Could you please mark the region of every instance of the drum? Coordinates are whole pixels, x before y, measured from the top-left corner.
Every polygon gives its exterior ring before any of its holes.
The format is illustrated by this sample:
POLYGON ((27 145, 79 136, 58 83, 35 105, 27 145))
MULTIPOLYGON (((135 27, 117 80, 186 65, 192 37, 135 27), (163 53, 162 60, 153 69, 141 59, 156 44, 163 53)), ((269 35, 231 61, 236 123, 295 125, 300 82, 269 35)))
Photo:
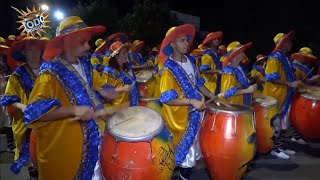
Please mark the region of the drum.
POLYGON ((257 143, 257 151, 262 154, 268 153, 271 149, 273 145, 273 142, 272 138, 274 134, 274 131, 271 125, 271 118, 278 113, 277 101, 275 98, 268 96, 259 96, 254 98, 254 105, 253 103, 254 110, 256 127, 257 143))
POLYGON ((158 98, 141 98, 139 101, 139 106, 142 106, 150 108, 154 110, 160 114, 161 114, 161 106, 160 99, 158 98))
POLYGON ((143 70, 141 71, 140 71, 135 74, 137 82, 139 82, 139 91, 140 97, 146 98, 150 98, 154 96, 155 87, 156 85, 156 81, 151 71, 147 70, 143 70))
POLYGON ((134 180, 139 179, 148 179, 165 180, 170 179, 175 167, 174 150, 172 142, 172 137, 165 125, 161 115, 152 109, 140 106, 130 107, 114 114, 107 123, 106 128, 101 147, 100 160, 103 176, 107 179, 121 180, 126 179, 134 180))
POLYGON ((247 169, 247 165, 253 158, 255 151, 255 133, 253 109, 247 106, 232 104, 232 108, 227 108, 223 106, 218 106, 214 104, 209 104, 207 107, 205 118, 201 126, 200 135, 200 144, 204 160, 207 167, 212 178, 216 180, 238 180, 247 169))
POLYGON ((292 122, 294 126, 301 135, 306 139, 319 139, 320 137, 320 119, 319 121, 320 113, 320 91, 313 91, 309 92, 310 91, 303 93, 299 94, 294 98, 292 103, 291 106, 290 117, 292 122))
POLYGON ((30 144, 29 148, 30 154, 30 158, 33 165, 33 167, 37 169, 37 164, 36 149, 36 135, 34 131, 32 130, 31 129, 30 138, 30 144))

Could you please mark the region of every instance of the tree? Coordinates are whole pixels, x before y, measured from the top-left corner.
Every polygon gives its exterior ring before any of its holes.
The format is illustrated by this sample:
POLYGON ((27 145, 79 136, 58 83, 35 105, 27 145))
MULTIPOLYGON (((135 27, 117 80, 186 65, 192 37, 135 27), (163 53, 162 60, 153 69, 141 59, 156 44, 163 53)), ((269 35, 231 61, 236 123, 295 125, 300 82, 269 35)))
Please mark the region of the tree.
POLYGON ((158 3, 154 1, 148 0, 142 0, 136 4, 133 9, 133 13, 128 13, 120 22, 120 31, 128 32, 132 39, 137 39, 145 41, 147 45, 154 46, 158 45, 164 37, 167 30, 177 24, 176 18, 170 14, 170 10, 167 3, 158 3))

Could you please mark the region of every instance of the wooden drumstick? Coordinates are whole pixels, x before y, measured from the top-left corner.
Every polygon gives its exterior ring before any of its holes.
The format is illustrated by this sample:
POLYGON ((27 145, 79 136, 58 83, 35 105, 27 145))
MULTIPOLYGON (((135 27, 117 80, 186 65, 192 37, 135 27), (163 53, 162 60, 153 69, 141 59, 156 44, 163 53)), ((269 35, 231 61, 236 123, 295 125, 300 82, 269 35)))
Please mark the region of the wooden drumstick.
POLYGON ((305 77, 301 80, 304 81, 305 81, 305 80, 312 71, 313 71, 314 67, 305 75, 305 77))
MULTIPOLYGON (((121 110, 126 108, 130 106, 130 103, 126 102, 121 104, 108 107, 96 111, 97 119, 103 117, 108 116, 106 115, 111 115, 116 112, 121 111, 121 110)), ((80 120, 80 117, 74 117, 69 119, 71 121, 76 121, 80 120)))

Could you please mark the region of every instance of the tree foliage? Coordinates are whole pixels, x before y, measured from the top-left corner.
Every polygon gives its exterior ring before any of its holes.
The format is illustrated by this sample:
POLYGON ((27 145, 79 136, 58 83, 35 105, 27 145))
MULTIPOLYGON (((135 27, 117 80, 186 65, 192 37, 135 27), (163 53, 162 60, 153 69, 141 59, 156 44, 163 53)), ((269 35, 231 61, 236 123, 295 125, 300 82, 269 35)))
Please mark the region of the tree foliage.
POLYGON ((155 46, 160 43, 164 37, 167 30, 173 26, 177 24, 176 18, 170 14, 170 11, 167 3, 157 3, 153 1, 149 0, 142 0, 134 6, 132 13, 128 13, 120 22, 120 30, 123 31, 129 32, 132 39, 137 39, 146 41, 146 43, 152 46, 155 46))

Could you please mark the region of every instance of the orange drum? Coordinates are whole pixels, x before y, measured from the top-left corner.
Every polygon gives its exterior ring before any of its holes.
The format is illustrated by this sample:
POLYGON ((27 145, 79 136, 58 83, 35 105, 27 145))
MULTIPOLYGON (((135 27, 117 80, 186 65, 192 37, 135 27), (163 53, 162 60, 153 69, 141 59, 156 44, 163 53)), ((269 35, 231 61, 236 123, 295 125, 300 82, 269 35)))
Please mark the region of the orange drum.
POLYGON ((175 165, 174 150, 171 138, 171 135, 165 125, 161 115, 152 109, 140 106, 130 107, 114 114, 107 123, 106 129, 101 147, 100 160, 103 175, 105 179, 120 180, 126 179, 135 180, 141 179, 160 180, 167 180, 171 178, 175 165))
POLYGON ((304 138, 309 139, 319 139, 320 137, 320 91, 311 91, 303 93, 302 93, 296 96, 293 101, 291 106, 290 117, 292 122, 294 126, 297 130, 304 138))
POLYGON ((257 142, 257 151, 262 154, 268 153, 271 149, 273 145, 273 141, 272 138, 274 134, 274 131, 271 125, 271 118, 278 113, 277 101, 275 98, 268 96, 259 96, 254 98, 254 106, 253 104, 255 115, 256 128, 257 142))
POLYGON ((161 106, 160 99, 158 98, 141 98, 139 101, 139 106, 142 106, 150 108, 156 111, 161 114, 161 106))
POLYGON ((143 70, 141 71, 140 71, 135 74, 137 82, 139 82, 139 91, 140 97, 147 98, 155 97, 154 96, 155 88, 156 84, 156 80, 153 75, 151 70, 143 70))
POLYGON ((29 149, 30 153, 30 158, 34 168, 37 168, 37 164, 36 151, 36 135, 34 131, 32 130, 31 129, 30 138, 30 145, 29 149))
POLYGON ((205 118, 201 126, 200 135, 200 144, 204 160, 212 178, 216 180, 238 180, 247 168, 247 164, 252 160, 255 153, 255 131, 253 115, 253 109, 247 106, 233 104, 231 108, 226 108, 222 106, 218 106, 214 104, 207 105, 207 108, 205 118))

